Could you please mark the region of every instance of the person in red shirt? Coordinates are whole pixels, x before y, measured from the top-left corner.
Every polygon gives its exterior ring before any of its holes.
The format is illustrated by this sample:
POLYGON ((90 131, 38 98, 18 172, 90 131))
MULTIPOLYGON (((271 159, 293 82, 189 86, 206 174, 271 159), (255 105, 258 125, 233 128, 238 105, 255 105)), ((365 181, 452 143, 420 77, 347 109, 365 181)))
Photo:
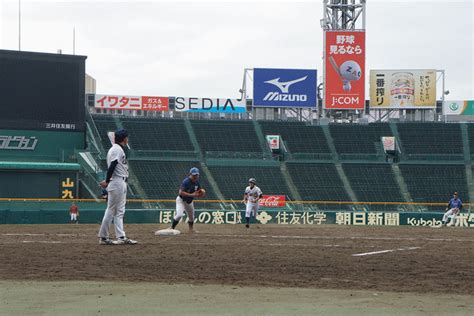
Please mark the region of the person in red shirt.
POLYGON ((70 218, 70 223, 78 223, 79 210, 76 204, 73 202, 69 210, 70 218))

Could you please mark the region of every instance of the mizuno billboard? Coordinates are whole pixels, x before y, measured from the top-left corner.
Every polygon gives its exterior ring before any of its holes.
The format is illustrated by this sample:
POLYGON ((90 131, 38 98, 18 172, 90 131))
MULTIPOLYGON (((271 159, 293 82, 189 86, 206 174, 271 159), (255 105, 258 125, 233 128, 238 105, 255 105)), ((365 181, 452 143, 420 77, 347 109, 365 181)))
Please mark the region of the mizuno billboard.
POLYGON ((272 107, 289 107, 293 108, 312 107, 316 107, 317 103, 317 70, 289 69, 271 69, 255 68, 254 73, 253 100, 253 106, 272 107))

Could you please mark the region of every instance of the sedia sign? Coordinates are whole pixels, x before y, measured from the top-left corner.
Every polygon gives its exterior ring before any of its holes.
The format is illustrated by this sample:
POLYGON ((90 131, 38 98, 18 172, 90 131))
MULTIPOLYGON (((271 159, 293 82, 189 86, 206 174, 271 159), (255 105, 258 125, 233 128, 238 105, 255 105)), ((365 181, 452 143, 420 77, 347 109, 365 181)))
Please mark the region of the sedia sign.
POLYGON ((193 97, 189 98, 185 97, 175 97, 175 103, 174 110, 180 112, 191 112, 224 113, 246 113, 246 107, 245 100, 232 99, 226 98, 201 98, 193 97))

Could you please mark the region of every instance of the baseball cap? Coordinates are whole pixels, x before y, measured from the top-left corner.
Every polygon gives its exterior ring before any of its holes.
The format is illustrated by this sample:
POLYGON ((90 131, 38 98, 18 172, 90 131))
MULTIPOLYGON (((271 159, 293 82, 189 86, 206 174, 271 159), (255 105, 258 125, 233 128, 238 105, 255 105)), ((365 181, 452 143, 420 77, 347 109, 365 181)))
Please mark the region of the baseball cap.
POLYGON ((123 141, 127 136, 128 138, 128 131, 122 128, 120 128, 115 131, 115 137, 118 142, 119 142, 123 141))
POLYGON ((189 173, 192 175, 199 175, 200 173, 199 169, 195 167, 194 167, 190 169, 189 173))
POLYGON ((256 179, 255 178, 251 178, 247 181, 250 183, 256 184, 256 179))

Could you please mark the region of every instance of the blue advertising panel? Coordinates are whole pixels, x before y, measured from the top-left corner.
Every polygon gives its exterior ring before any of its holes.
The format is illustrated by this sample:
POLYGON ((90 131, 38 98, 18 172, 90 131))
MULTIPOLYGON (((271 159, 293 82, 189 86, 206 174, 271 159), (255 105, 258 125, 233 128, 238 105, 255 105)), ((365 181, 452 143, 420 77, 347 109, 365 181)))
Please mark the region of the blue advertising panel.
POLYGON ((287 107, 291 108, 316 107, 317 103, 317 70, 305 69, 280 69, 254 68, 254 75, 253 98, 253 106, 270 107, 287 107))

